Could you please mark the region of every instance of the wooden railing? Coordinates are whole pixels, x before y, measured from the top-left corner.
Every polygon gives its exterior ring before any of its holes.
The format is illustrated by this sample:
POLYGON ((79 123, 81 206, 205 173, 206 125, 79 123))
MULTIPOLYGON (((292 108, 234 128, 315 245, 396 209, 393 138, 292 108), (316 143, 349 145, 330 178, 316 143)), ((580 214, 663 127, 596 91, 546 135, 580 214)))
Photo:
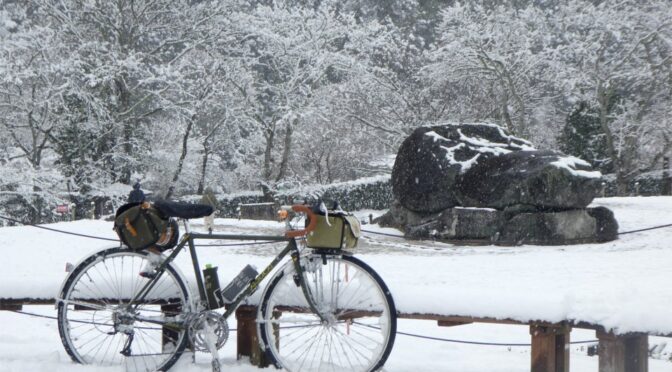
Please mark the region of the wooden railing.
MULTIPOLYGON (((525 326, 529 327, 531 338, 531 349, 530 372, 569 372, 570 349, 569 345, 572 328, 595 330, 599 345, 599 372, 648 372, 648 333, 638 333, 615 334, 599 325, 582 322, 574 322, 568 321, 555 323, 540 321, 523 322, 511 319, 499 319, 480 317, 432 314, 402 314, 397 315, 403 319, 416 319, 436 321, 438 326, 449 327, 477 323, 507 324, 525 326)), ((237 358, 248 357, 253 365, 262 367, 268 365, 268 361, 259 346, 256 323, 257 313, 256 307, 247 305, 236 310, 237 330, 237 358)), ((15 299, 0 299, 0 310, 20 311, 25 305, 54 305, 55 299, 40 299, 19 298, 15 299)), ((670 334, 654 334, 657 336, 672 337, 670 334)))

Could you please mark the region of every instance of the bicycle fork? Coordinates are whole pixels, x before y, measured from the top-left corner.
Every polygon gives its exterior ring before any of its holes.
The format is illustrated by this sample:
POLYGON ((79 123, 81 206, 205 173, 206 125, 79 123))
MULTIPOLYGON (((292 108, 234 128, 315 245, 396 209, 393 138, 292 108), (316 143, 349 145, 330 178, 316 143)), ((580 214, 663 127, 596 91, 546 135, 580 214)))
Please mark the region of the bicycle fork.
POLYGON ((301 287, 302 291, 310 309, 315 314, 317 314, 323 324, 334 321, 333 315, 318 306, 315 300, 315 296, 312 292, 308 285, 308 281, 305 275, 305 270, 301 264, 301 259, 298 249, 291 253, 291 258, 295 268, 296 273, 294 279, 296 285, 301 287))

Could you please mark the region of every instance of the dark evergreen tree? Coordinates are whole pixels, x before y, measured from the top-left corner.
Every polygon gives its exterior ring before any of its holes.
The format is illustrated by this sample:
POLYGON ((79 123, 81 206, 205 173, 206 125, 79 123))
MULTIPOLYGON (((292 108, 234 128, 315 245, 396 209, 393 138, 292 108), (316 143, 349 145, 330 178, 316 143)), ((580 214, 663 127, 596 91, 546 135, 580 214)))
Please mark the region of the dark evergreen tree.
POLYGON ((589 162, 596 168, 605 173, 611 172, 611 164, 607 152, 605 136, 600 126, 599 117, 597 109, 592 107, 586 102, 582 101, 578 105, 568 116, 559 141, 561 150, 566 153, 580 158, 589 162))

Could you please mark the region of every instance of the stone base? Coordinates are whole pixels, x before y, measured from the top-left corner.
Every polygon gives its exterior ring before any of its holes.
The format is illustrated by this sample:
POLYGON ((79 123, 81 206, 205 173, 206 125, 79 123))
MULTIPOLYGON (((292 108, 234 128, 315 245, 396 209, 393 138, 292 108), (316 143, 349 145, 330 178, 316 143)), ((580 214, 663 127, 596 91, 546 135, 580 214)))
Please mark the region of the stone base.
POLYGON ((602 207, 594 208, 580 209, 556 212, 521 213, 513 216, 502 226, 497 242, 501 244, 517 245, 522 244, 554 245, 578 244, 611 241, 617 238, 618 225, 611 211, 602 207))
POLYGON ((395 202, 389 212, 374 221, 385 227, 394 227, 404 232, 407 238, 418 239, 434 239, 454 242, 464 240, 486 244, 511 245, 531 244, 542 245, 561 245, 590 243, 611 241, 617 239, 618 225, 613 214, 609 209, 601 207, 552 212, 526 212, 525 208, 502 211, 486 208, 450 208, 438 213, 423 215, 407 210, 395 202))

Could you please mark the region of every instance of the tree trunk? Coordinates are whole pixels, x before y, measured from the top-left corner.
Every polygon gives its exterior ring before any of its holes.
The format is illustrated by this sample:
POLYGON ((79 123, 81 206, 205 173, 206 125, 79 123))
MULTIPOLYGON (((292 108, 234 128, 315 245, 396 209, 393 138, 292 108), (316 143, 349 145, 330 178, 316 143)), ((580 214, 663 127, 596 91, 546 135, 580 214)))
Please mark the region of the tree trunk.
POLYGON ((514 126, 508 107, 508 98, 503 98, 502 101, 501 105, 502 115, 503 118, 507 128, 512 134, 516 135, 518 134, 515 127, 514 126))
POLYGON ((31 208, 29 212, 29 219, 30 223, 35 224, 43 223, 42 218, 42 213, 44 205, 44 200, 40 194, 42 190, 39 186, 33 186, 33 194, 30 198, 31 204, 31 208))
POLYGON ((609 106, 613 93, 613 89, 610 87, 605 88, 602 81, 597 86, 597 99, 599 106, 599 115, 600 127, 605 135, 607 148, 607 153, 612 162, 616 175, 617 195, 625 195, 627 192, 627 180, 625 177, 625 171, 621 165, 620 157, 615 145, 614 135, 609 126, 609 121, 608 117, 609 111, 609 106))
MULTIPOLYGON (((124 153, 128 159, 132 159, 132 152, 133 150, 131 141, 133 137, 133 124, 130 120, 119 117, 118 119, 122 122, 122 126, 123 149, 124 153)), ((121 112, 126 112, 130 107, 130 93, 125 84, 127 77, 118 77, 115 81, 118 91, 121 112)), ((131 184, 131 170, 129 164, 121 164, 119 179, 119 182, 123 184, 131 184)))
POLYGON ((332 168, 331 161, 331 153, 330 150, 327 154, 326 159, 327 183, 332 183, 333 181, 332 171, 331 166, 332 168))
MULTIPOLYGON (((126 120, 123 125, 123 129, 124 153, 127 157, 127 159, 131 159, 133 155, 132 154, 132 149, 131 140, 133 137, 133 129, 131 123, 126 120)), ((130 185, 131 181, 131 170, 129 164, 122 164, 122 167, 120 177, 120 181, 121 183, 130 185)))
POLYGON ((264 171, 263 175, 264 177, 264 181, 267 182, 271 180, 272 172, 271 166, 272 160, 272 150, 274 146, 275 128, 275 124, 274 124, 266 129, 266 136, 265 134, 266 142, 266 146, 264 156, 264 171))
POLYGON ((278 174, 276 178, 276 182, 281 181, 286 175, 288 166, 289 158, 291 152, 292 146, 292 141, 293 129, 298 119, 295 119, 287 123, 284 141, 284 146, 282 158, 278 174))
POLYGON ((197 194, 202 195, 204 191, 204 185, 206 176, 207 164, 208 163, 210 150, 207 145, 207 141, 203 143, 203 148, 204 152, 202 160, 201 169, 201 174, 200 179, 198 185, 197 194))
POLYGON ((182 144, 182 151, 178 163, 177 168, 175 172, 170 186, 165 198, 168 199, 172 196, 174 189, 175 185, 179 179, 179 176, 183 167, 183 164, 187 154, 188 150, 188 141, 193 124, 195 118, 193 117, 188 121, 187 126, 183 139, 182 144))

